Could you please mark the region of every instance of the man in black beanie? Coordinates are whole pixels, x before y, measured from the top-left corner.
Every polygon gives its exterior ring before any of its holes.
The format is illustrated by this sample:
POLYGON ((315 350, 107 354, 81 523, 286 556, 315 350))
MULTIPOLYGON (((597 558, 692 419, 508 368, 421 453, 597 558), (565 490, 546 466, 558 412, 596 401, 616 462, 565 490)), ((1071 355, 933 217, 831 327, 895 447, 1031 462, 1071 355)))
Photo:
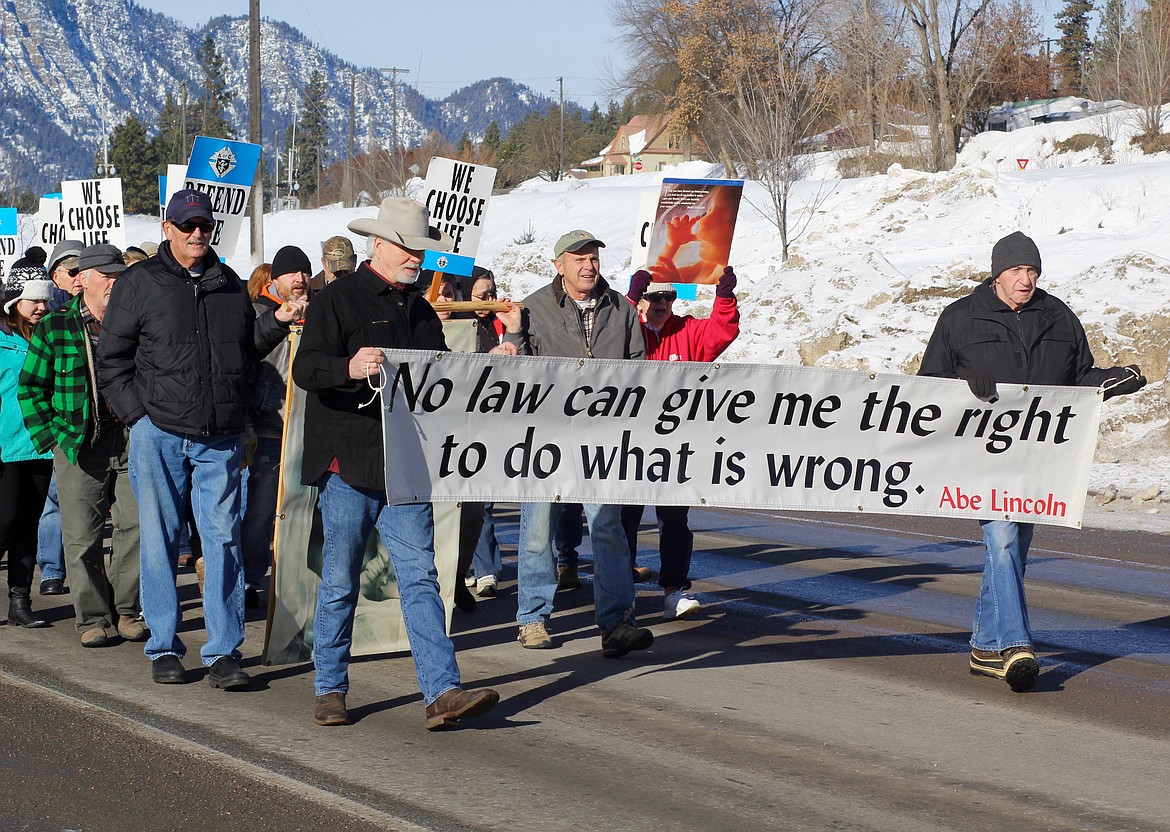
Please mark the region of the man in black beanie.
MULTIPOLYGON (((1139 391, 1147 383, 1138 366, 1096 368, 1083 328, 1075 314, 1062 302, 1036 286, 1042 267, 1040 253, 1034 241, 1019 231, 1000 239, 993 248, 991 277, 943 310, 923 356, 919 375, 965 379, 975 397, 988 402, 997 401, 996 383, 1103 387, 1105 398, 1139 391)), ((1015 692, 1032 689, 1039 672, 1029 624, 1023 580, 1034 524, 995 519, 981 522, 986 554, 980 593, 973 618, 970 665, 971 673, 1005 680, 1015 692)))

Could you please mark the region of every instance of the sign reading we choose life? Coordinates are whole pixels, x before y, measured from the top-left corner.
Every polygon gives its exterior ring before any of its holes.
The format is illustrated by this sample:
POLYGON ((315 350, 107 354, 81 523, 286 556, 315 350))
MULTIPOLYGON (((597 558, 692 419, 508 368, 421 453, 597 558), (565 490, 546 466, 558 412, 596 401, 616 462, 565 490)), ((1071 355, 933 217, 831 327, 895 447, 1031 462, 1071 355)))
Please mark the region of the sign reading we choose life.
POLYGON ((425 251, 422 267, 454 275, 471 276, 475 258, 481 238, 484 216, 493 188, 497 169, 442 157, 434 157, 429 164, 424 188, 426 205, 429 211, 432 225, 451 236, 453 242, 451 252, 425 251))
POLYGON ((123 208, 122 182, 120 178, 104 178, 100 179, 70 180, 62 182, 62 193, 64 224, 64 239, 80 240, 85 247, 100 244, 110 244, 125 250, 126 242, 123 208))

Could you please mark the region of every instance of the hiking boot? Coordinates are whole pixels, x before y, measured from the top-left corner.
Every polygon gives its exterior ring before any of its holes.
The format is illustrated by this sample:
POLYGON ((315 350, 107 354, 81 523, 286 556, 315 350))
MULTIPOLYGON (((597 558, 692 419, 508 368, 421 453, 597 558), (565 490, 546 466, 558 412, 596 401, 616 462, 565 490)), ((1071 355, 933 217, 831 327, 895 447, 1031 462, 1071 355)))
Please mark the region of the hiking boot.
POLYGON ((650 629, 634 627, 622 620, 608 632, 603 634, 602 639, 603 656, 607 658, 614 658, 623 656, 632 651, 648 649, 653 643, 654 637, 650 629))
POLYGON ((580 588, 582 583, 579 577, 578 568, 576 564, 569 564, 557 566, 557 583, 558 589, 570 590, 580 588))
POLYGON ((132 642, 138 642, 145 641, 149 636, 149 632, 142 622, 137 619, 136 617, 124 614, 119 614, 116 629, 118 633, 124 640, 132 642))
POLYGON ((520 626, 518 640, 522 647, 526 649, 551 649, 553 644, 544 623, 538 621, 520 626))
POLYGON ((349 724, 349 718, 345 700, 345 694, 341 692, 333 692, 317 696, 314 711, 314 720, 317 725, 330 726, 345 725, 349 724))
POLYGON ((1039 665, 1032 648, 1025 646, 1020 646, 1001 651, 995 651, 972 649, 970 661, 970 672, 974 675, 981 675, 1006 681, 1014 692, 1023 692, 1033 688, 1039 672, 1039 665))
POLYGON ((701 603, 692 595, 680 589, 665 595, 664 612, 664 620, 682 619, 694 616, 701 610, 701 603))
POLYGON ((102 626, 97 626, 88 629, 81 634, 80 639, 81 645, 86 648, 96 648, 109 646, 113 644, 116 640, 114 628, 102 626))
POLYGON ((479 716, 491 710, 499 702, 499 695, 497 691, 490 689, 471 691, 454 688, 443 693, 436 700, 426 707, 424 727, 431 732, 451 727, 460 720, 479 716))

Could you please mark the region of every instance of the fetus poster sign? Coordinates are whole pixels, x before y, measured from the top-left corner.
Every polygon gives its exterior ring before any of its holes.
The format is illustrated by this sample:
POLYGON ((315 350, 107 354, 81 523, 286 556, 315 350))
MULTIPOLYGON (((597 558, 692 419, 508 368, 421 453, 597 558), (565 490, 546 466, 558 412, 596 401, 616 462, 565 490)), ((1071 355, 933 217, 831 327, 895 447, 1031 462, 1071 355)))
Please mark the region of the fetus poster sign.
POLYGON ((728 264, 735 224, 743 191, 743 180, 683 179, 665 178, 662 184, 649 245, 647 267, 656 282, 679 284, 715 284, 728 264))

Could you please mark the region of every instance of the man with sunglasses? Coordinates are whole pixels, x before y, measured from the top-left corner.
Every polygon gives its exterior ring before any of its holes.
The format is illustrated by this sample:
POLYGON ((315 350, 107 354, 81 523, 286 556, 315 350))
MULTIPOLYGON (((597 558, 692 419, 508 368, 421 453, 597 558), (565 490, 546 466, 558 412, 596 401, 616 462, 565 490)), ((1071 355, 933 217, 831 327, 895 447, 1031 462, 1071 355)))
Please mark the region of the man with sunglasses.
POLYGON ((50 305, 50 313, 64 306, 80 293, 81 287, 79 256, 84 247, 84 242, 77 240, 63 240, 54 247, 48 263, 48 274, 54 285, 50 305))
POLYGON ((142 608, 151 634, 144 651, 152 663, 152 680, 163 685, 187 681, 181 660, 186 649, 178 634, 181 616, 175 584, 180 523, 188 493, 203 545, 204 564, 203 609, 207 640, 201 652, 211 687, 231 690, 247 688, 251 680, 238 664, 244 633, 244 581, 240 543, 240 474, 243 434, 248 425, 249 367, 288 336, 288 325, 298 312, 280 311, 260 325, 241 280, 210 247, 215 222, 209 197, 200 191, 184 188, 168 201, 163 241, 155 256, 130 268, 115 284, 107 306, 98 348, 98 386, 119 419, 130 427, 129 474, 140 509, 142 608))
MULTIPOLYGON (((638 270, 631 279, 626 298, 636 305, 642 318, 647 360, 714 362, 739 335, 739 314, 735 292, 737 280, 732 267, 726 266, 715 288, 715 298, 710 316, 702 319, 673 314, 673 306, 678 294, 671 283, 652 282, 652 275, 646 270, 638 270)), ((689 506, 657 506, 655 510, 659 529, 660 572, 659 584, 664 594, 664 619, 691 617, 699 612, 701 604, 690 592, 689 570, 693 548, 693 535, 689 527, 689 506)), ((642 505, 627 505, 622 508, 622 522, 632 554, 636 560, 638 531, 644 509, 642 505)))
MULTIPOLYGON (((989 403, 997 400, 996 383, 1103 387, 1104 398, 1137 392, 1147 383, 1138 366, 1097 368, 1080 320, 1064 303, 1037 286, 1042 264, 1038 246, 1019 230, 999 240, 992 249, 990 276, 970 293, 944 308, 924 352, 918 375, 965 379, 974 396, 989 403)), ((1023 581, 1034 524, 1003 520, 980 521, 986 552, 980 592, 973 615, 969 672, 1005 681, 1016 693, 1033 689, 1039 672, 1028 615, 1023 581)))
POLYGON ((70 304, 46 316, 33 331, 17 394, 33 444, 40 452, 52 451, 54 472, 61 498, 69 508, 61 517, 77 629, 83 647, 94 648, 115 644, 120 640, 145 641, 146 631, 139 619, 139 510, 127 476, 128 432, 91 382, 96 372, 96 350, 109 297, 117 277, 126 269, 121 252, 112 245, 100 244, 81 250, 79 262, 82 291, 70 304), (114 530, 109 565, 103 553, 103 531, 112 496, 114 530))

